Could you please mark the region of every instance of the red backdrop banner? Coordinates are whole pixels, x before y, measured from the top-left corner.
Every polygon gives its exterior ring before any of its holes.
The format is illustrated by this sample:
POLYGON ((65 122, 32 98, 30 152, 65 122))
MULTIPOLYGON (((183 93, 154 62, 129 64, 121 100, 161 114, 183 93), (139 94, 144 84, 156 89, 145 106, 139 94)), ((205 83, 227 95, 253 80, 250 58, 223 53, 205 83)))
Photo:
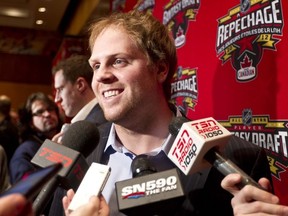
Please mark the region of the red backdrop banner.
POLYGON ((198 0, 146 0, 136 1, 124 1, 128 6, 124 11, 130 10, 133 4, 138 10, 150 12, 169 28, 174 39, 178 55, 178 69, 175 74, 171 89, 172 95, 172 101, 192 119, 197 119, 211 116, 222 123, 226 128, 237 136, 250 141, 266 150, 270 166, 275 192, 281 199, 282 204, 288 204, 288 178, 287 174, 288 158, 287 146, 288 136, 288 87, 287 83, 288 77, 287 73, 288 63, 288 29, 287 25, 288 19, 288 0, 220 0, 216 1, 198 0))

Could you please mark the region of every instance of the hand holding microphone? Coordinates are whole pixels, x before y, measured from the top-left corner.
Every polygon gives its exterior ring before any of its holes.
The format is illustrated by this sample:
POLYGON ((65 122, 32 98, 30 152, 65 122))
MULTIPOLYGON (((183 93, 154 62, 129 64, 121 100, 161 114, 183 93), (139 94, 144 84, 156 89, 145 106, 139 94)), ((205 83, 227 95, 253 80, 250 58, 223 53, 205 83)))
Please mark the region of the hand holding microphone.
POLYGON ((279 215, 288 215, 288 206, 280 205, 280 200, 277 196, 272 193, 267 192, 271 191, 271 187, 270 183, 268 179, 264 178, 259 179, 259 183, 262 187, 266 189, 266 191, 255 187, 251 187, 245 190, 240 190, 234 186, 240 182, 242 177, 238 174, 229 174, 222 180, 221 185, 224 189, 230 192, 233 196, 231 201, 234 212, 238 215, 243 214, 248 215, 248 214, 279 215), (254 204, 256 200, 257 204, 254 204))
POLYGON ((238 185, 239 189, 248 184, 263 189, 260 185, 243 171, 235 164, 231 160, 227 159, 220 153, 228 142, 232 135, 230 132, 214 119, 212 117, 189 122, 185 117, 175 117, 172 121, 169 127, 170 133, 176 138, 168 154, 168 156, 178 167, 185 175, 194 173, 204 168, 212 165, 225 176, 231 173, 238 173, 242 176, 242 180, 238 185))
POLYGON ((109 211, 110 213, 109 207, 105 199, 102 195, 98 196, 92 196, 90 197, 88 202, 80 206, 72 212, 68 209, 72 199, 74 198, 74 191, 71 189, 67 191, 67 195, 63 197, 62 202, 65 211, 65 215, 68 216, 109 216, 109 211))
POLYGON ((64 123, 61 128, 61 131, 52 138, 52 141, 60 144, 62 143, 62 140, 63 136, 70 126, 72 124, 66 123, 64 123))

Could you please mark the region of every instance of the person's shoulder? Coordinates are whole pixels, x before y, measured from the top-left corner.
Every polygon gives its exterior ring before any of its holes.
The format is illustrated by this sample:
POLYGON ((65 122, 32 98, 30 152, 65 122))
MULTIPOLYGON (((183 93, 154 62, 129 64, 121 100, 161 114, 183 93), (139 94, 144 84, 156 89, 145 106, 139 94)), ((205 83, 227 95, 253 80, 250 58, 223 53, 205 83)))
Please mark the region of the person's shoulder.
POLYGON ((94 105, 94 106, 87 116, 85 120, 89 121, 94 122, 98 125, 101 125, 107 122, 107 120, 105 119, 103 111, 98 103, 94 105))
POLYGON ((36 153, 34 151, 38 149, 40 149, 38 148, 42 145, 38 143, 40 142, 38 142, 36 141, 31 139, 27 139, 29 140, 26 140, 21 143, 19 143, 21 144, 17 147, 16 152, 20 152, 25 151, 32 152, 36 153))

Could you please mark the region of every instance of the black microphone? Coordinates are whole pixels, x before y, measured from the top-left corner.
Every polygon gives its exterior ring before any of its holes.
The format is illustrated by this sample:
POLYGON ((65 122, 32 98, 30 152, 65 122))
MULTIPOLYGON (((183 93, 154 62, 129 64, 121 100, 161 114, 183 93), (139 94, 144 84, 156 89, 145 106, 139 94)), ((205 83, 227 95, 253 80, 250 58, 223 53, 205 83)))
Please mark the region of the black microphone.
POLYGON ((131 165, 133 176, 133 178, 115 183, 119 211, 129 216, 131 215, 146 216, 155 215, 162 216, 171 215, 178 210, 184 200, 184 193, 177 168, 171 169, 164 171, 158 172, 150 159, 154 156, 138 155, 134 159, 131 165))
POLYGON ((41 146, 32 159, 31 162, 39 167, 46 167, 52 164, 60 162, 63 164, 63 168, 59 171, 58 175, 51 180, 45 185, 36 198, 33 203, 33 207, 36 215, 39 215, 45 208, 57 187, 60 186, 66 190, 71 188, 76 191, 84 176, 89 167, 85 159, 96 147, 99 141, 99 132, 96 125, 88 121, 78 121, 73 123, 63 135, 62 144, 55 143, 47 139, 45 141, 41 146))
POLYGON ((236 186, 240 189, 249 184, 257 187, 263 189, 259 184, 230 160, 221 155, 220 153, 228 142, 232 135, 230 132, 214 119, 211 117, 194 121, 190 121, 183 117, 175 117, 169 125, 169 130, 172 136, 176 137, 168 154, 168 156, 178 167, 184 174, 188 175, 196 172, 211 165, 214 167, 225 176, 232 173, 239 173, 242 177, 242 181, 236 186))
POLYGON ((58 171, 62 168, 62 164, 60 163, 56 163, 54 164, 37 170, 33 172, 26 178, 24 178, 19 181, 13 185, 8 189, 0 194, 0 198, 1 197, 12 194, 19 193, 26 197, 27 200, 32 201, 42 188, 50 179, 56 175, 58 171))
POLYGON ((154 166, 150 160, 149 161, 149 156, 147 155, 142 154, 135 157, 131 164, 132 176, 133 178, 138 177, 139 177, 150 174, 158 172, 154 166))

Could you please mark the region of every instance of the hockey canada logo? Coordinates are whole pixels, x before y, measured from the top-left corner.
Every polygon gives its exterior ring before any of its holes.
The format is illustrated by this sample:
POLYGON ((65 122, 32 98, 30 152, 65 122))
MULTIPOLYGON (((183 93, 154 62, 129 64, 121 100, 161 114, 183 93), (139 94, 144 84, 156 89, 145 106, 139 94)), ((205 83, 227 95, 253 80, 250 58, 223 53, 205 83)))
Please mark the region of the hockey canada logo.
POLYGON ((240 0, 240 5, 230 10, 228 14, 218 20, 218 25, 216 51, 218 56, 224 65, 229 59, 236 72, 236 79, 240 82, 247 82, 257 78, 257 67, 261 60, 265 49, 276 51, 276 44, 281 40, 277 37, 282 36, 283 28, 283 18, 281 0, 258 0, 252 1, 244 0, 240 0))
POLYGON ((185 1, 181 0, 172 0, 164 7, 163 20, 163 24, 167 26, 170 31, 172 32, 173 38, 174 38, 176 47, 179 48, 183 46, 185 44, 186 40, 186 35, 188 28, 189 21, 195 21, 196 19, 196 15, 198 12, 200 5, 200 0, 192 0, 194 1, 188 0, 185 1))

